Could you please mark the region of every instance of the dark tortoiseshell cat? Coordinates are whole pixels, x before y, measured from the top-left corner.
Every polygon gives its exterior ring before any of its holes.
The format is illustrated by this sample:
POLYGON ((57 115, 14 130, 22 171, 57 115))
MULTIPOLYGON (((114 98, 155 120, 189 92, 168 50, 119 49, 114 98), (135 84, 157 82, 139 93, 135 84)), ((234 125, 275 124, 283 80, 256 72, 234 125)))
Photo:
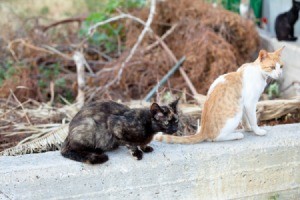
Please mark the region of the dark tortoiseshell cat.
POLYGON ((120 145, 125 145, 130 151, 132 155, 138 160, 142 159, 143 153, 152 152, 153 148, 147 145, 152 139, 157 132, 163 132, 169 134, 176 133, 178 126, 177 106, 178 100, 177 100, 166 106, 160 106, 156 103, 153 103, 149 109, 131 109, 127 106, 111 101, 105 101, 92 103, 84 106, 75 116, 70 123, 68 136, 62 146, 61 153, 64 157, 77 161, 93 164, 106 162, 108 160, 108 156, 103 152, 115 149, 120 145))

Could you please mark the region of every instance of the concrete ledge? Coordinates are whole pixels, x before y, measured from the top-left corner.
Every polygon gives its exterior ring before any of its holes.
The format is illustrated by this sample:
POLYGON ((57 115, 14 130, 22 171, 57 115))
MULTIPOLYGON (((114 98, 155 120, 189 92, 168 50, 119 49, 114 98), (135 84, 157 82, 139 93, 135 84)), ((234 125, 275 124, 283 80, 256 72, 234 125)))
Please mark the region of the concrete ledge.
POLYGON ((72 161, 61 157, 59 152, 49 152, 45 153, 12 157, 0 157, 0 199, 129 199, 268 199, 273 197, 277 199, 300 199, 300 124, 294 124, 271 127, 265 127, 269 132, 268 136, 260 137, 248 133, 244 139, 240 141, 213 143, 206 142, 194 145, 170 145, 162 143, 153 143, 152 145, 156 150, 152 153, 145 155, 143 160, 139 161, 134 160, 124 148, 108 153, 110 160, 105 164, 92 166, 72 161))

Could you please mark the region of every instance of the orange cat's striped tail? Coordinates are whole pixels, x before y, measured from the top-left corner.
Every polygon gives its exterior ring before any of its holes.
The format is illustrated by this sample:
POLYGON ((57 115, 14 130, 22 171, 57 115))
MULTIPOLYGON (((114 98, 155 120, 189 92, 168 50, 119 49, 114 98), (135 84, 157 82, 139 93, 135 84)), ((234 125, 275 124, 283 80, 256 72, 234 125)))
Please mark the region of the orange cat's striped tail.
POLYGON ((169 143, 186 144, 192 144, 199 143, 207 139, 205 135, 206 134, 201 133, 201 131, 198 131, 195 135, 185 136, 180 136, 162 135, 156 135, 154 136, 154 140, 157 141, 169 143))

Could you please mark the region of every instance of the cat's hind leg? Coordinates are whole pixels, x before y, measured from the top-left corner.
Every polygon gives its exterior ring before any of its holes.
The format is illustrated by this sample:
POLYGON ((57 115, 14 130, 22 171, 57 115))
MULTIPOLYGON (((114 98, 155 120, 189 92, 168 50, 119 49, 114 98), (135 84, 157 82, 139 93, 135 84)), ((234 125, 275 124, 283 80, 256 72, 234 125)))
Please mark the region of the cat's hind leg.
POLYGON ((129 150, 132 156, 138 160, 141 160, 143 156, 143 152, 142 151, 138 149, 138 147, 133 145, 129 145, 127 144, 126 146, 129 150))
POLYGON ((108 161, 108 156, 100 149, 92 149, 84 147, 83 146, 78 144, 74 145, 73 143, 71 146, 69 142, 65 142, 62 147, 61 151, 61 155, 72 160, 79 161, 77 162, 82 162, 92 164, 100 164, 105 162, 108 161))
POLYGON ((100 164, 105 162, 108 161, 108 157, 106 154, 102 153, 98 153, 87 151, 83 151, 70 150, 66 151, 62 151, 61 154, 65 157, 70 159, 73 160, 90 164, 100 164))
POLYGON ((242 116, 242 112, 238 113, 237 113, 235 117, 227 120, 226 124, 225 125, 221 130, 219 135, 212 141, 225 141, 236 140, 243 139, 244 137, 244 135, 240 132, 234 132, 237 127, 238 127, 239 123, 241 120, 242 116))
POLYGON ((224 141, 239 140, 244 138, 244 137, 243 133, 239 132, 235 132, 225 133, 223 131, 223 133, 218 136, 218 137, 213 140, 214 141, 224 141))

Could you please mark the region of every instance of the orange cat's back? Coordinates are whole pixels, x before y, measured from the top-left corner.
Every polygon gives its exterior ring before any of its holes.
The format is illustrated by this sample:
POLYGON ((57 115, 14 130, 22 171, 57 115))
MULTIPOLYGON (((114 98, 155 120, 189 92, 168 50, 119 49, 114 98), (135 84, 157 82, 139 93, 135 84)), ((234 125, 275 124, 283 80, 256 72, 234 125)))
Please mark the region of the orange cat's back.
MULTIPOLYGON (((236 116, 242 113, 242 98, 243 70, 240 71, 229 73, 221 76, 213 82, 208 92, 207 99, 204 105, 201 120, 201 128, 199 133, 198 131, 195 135, 185 136, 178 136, 160 135, 155 137, 155 140, 159 141, 163 141, 169 143, 182 143, 189 144, 198 143, 205 140, 212 141, 219 139, 219 136, 222 131, 226 131, 226 123, 231 120, 235 120, 236 116)), ((241 116, 236 117, 240 118, 241 116)))
POLYGON ((202 113, 201 128, 201 134, 205 134, 208 140, 212 140, 217 137, 221 130, 225 125, 226 121, 230 118, 233 118, 237 113, 242 112, 242 107, 241 103, 242 99, 243 69, 242 71, 233 72, 220 76, 212 85, 208 93, 208 97, 205 103, 204 108, 202 113), (213 119, 215 120, 208 120, 213 119))

